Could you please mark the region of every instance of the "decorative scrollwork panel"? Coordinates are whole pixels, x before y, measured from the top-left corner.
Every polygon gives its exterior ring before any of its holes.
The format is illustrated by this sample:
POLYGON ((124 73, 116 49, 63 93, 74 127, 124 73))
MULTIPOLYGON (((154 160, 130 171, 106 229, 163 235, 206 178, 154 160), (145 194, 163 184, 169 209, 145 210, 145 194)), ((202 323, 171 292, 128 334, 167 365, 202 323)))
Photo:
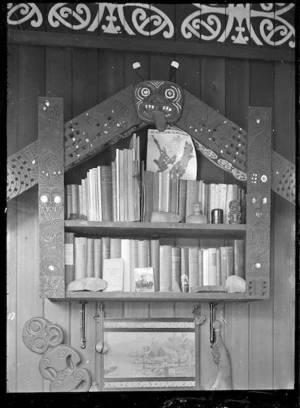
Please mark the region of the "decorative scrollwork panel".
POLYGON ((271 167, 272 159, 271 140, 272 136, 271 127, 271 109, 250 107, 248 117, 248 169, 247 192, 247 227, 246 250, 246 264, 247 290, 250 297, 268 298, 270 293, 270 225, 271 203, 271 167))
POLYGON ((38 144, 38 155, 39 159, 38 168, 38 176, 39 188, 38 195, 39 205, 40 275, 40 288, 41 296, 46 297, 65 297, 64 276, 64 152, 63 129, 63 102, 61 98, 50 98, 40 97, 38 105, 38 119, 39 117, 38 130, 39 135, 38 144))

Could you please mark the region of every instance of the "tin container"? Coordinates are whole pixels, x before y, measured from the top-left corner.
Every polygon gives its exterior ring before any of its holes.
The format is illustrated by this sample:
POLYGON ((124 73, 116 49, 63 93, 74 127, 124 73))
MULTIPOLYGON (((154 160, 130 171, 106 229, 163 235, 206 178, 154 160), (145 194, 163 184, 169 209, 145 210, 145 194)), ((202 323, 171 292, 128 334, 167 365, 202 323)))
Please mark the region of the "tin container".
POLYGON ((211 223, 220 224, 224 223, 223 222, 223 210, 221 209, 213 209, 211 212, 211 223))

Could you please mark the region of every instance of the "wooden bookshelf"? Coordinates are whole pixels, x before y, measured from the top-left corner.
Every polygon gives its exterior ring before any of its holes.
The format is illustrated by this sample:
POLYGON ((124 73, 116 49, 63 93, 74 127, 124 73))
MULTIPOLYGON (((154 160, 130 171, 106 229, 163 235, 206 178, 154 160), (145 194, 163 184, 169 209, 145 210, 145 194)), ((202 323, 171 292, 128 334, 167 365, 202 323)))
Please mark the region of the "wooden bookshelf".
POLYGON ((136 237, 146 237, 150 238, 159 237, 188 237, 193 238, 206 237, 215 238, 224 237, 231 239, 245 238, 246 232, 246 224, 202 224, 168 223, 134 222, 102 222, 94 221, 70 220, 65 222, 65 231, 90 236, 113 236, 136 237))

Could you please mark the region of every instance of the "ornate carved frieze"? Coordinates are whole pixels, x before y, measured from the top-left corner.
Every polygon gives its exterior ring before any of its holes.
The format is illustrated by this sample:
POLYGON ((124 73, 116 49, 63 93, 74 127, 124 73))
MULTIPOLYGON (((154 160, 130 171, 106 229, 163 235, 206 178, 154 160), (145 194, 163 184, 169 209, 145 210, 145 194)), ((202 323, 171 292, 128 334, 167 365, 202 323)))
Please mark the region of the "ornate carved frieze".
POLYGON ((38 105, 38 155, 39 159, 38 166, 38 175, 39 189, 38 193, 39 207, 39 231, 40 265, 41 285, 40 290, 43 297, 65 297, 64 276, 64 155, 63 126, 63 100, 60 98, 50 98, 40 97, 38 105))
POLYGON ((271 203, 271 158, 272 154, 271 147, 271 109, 251 107, 249 108, 248 123, 248 169, 247 192, 247 211, 246 266, 247 286, 248 296, 253 297, 268 298, 270 293, 270 225, 271 203))
MULTIPOLYGON (((65 27, 76 32, 83 31, 88 33, 97 32, 101 34, 117 35, 124 34, 131 37, 142 36, 155 39, 159 35, 166 40, 174 40, 175 34, 175 22, 159 4, 127 3, 122 4, 112 3, 53 3, 45 15, 39 3, 8 3, 7 24, 12 27, 21 26, 26 22, 30 22, 30 29, 42 29, 46 23, 61 32, 65 27)), ((290 13, 294 11, 295 4, 291 3, 227 4, 202 4, 194 3, 188 5, 189 14, 180 19, 181 13, 177 12, 176 27, 184 39, 196 42, 214 42, 244 45, 254 44, 258 46, 266 45, 278 47, 284 45, 290 48, 295 48, 295 29, 289 17, 290 13)))
POLYGON ((39 364, 39 369, 43 378, 50 381, 50 392, 62 392, 79 391, 81 392, 88 391, 91 385, 91 378, 89 372, 77 366, 81 363, 81 358, 77 351, 69 346, 62 344, 63 340, 63 334, 62 329, 58 326, 41 317, 36 317, 27 321, 24 326, 22 335, 24 343, 29 350, 39 354, 43 354, 39 364))

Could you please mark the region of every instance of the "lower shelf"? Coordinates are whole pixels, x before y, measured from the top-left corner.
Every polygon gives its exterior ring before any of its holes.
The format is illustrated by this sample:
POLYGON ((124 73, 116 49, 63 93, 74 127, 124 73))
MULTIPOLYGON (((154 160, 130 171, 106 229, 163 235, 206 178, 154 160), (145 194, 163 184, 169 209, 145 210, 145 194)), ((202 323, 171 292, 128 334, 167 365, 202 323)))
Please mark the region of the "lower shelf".
POLYGON ((58 301, 76 301, 80 300, 101 301, 184 301, 188 302, 192 301, 194 302, 225 301, 252 301, 261 299, 249 297, 246 293, 219 293, 215 292, 201 293, 188 293, 166 292, 143 293, 129 292, 93 292, 84 291, 80 292, 67 292, 65 298, 51 298, 51 300, 58 301))

